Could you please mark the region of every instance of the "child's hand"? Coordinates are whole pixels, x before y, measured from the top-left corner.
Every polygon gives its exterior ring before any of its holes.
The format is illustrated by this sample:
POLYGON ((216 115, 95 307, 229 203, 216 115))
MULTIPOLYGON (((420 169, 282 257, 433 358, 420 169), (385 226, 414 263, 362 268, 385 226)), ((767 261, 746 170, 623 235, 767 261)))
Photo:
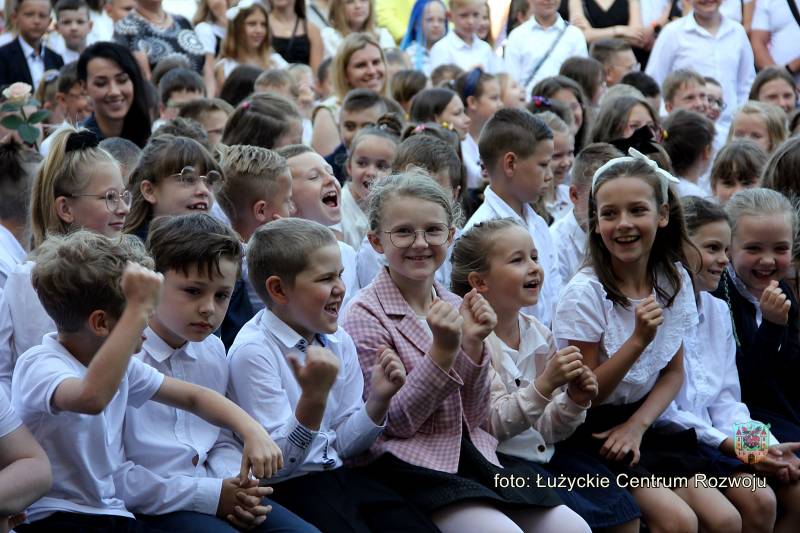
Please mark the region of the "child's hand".
POLYGON ((778 281, 772 280, 769 285, 762 293, 760 300, 760 307, 763 318, 775 324, 784 325, 788 324, 788 317, 791 306, 791 302, 779 287, 778 281))
POLYGON ((493 331, 497 323, 497 316, 488 301, 473 288, 470 292, 466 294, 463 300, 459 311, 463 319, 462 334, 462 344, 481 344, 486 337, 493 331))
POLYGON ((577 404, 583 406, 588 406, 591 401, 596 398, 599 393, 599 386, 597 377, 591 369, 587 366, 583 365, 581 374, 577 377, 569 382, 567 389, 567 393, 572 400, 577 404))
POLYGON ((282 453, 280 449, 271 438, 265 429, 260 424, 254 423, 248 432, 241 435, 243 442, 243 450, 240 477, 240 482, 244 484, 249 478, 250 471, 258 479, 269 478, 283 467, 282 453))
POLYGON ((406 370, 401 360, 395 351, 387 347, 378 348, 379 354, 377 363, 372 367, 371 384, 371 391, 370 396, 374 395, 379 402, 387 404, 391 399, 400 389, 404 385, 406 378, 406 370))
POLYGON ((317 346, 307 346, 305 365, 301 364, 296 358, 289 357, 293 372, 302 390, 304 395, 313 395, 325 399, 336 380, 340 363, 337 357, 327 349, 317 346))
POLYGON ((556 352, 548 362, 543 372, 536 378, 535 382, 536 388, 540 394, 549 398, 556 389, 579 377, 583 371, 582 355, 577 347, 573 346, 568 346, 556 352))
POLYGON ((636 307, 635 312, 635 328, 632 336, 638 338, 645 348, 654 338, 658 328, 663 322, 663 309, 651 294, 636 307))
POLYGON ((121 281, 121 287, 126 300, 126 306, 139 308, 149 317, 155 310, 158 303, 161 288, 163 281, 163 275, 146 268, 144 266, 134 263, 128 263, 123 273, 121 281))
POLYGON ((452 366, 461 344, 463 319, 457 310, 445 301, 437 298, 433 303, 427 315, 426 319, 432 333, 433 341, 430 356, 437 365, 448 372, 452 366))
POLYGON ((596 433, 591 436, 597 439, 605 439, 605 442, 601 448, 599 454, 609 460, 620 461, 624 460, 628 453, 632 453, 633 457, 630 466, 636 465, 640 458, 640 447, 642 438, 645 428, 635 422, 629 421, 601 433, 596 433))
POLYGON ((261 506, 261 500, 273 493, 272 487, 260 487, 257 480, 248 479, 243 482, 238 478, 223 479, 221 492, 216 515, 226 520, 239 529, 250 529, 262 523, 266 518, 267 513, 271 510, 271 506, 261 506))

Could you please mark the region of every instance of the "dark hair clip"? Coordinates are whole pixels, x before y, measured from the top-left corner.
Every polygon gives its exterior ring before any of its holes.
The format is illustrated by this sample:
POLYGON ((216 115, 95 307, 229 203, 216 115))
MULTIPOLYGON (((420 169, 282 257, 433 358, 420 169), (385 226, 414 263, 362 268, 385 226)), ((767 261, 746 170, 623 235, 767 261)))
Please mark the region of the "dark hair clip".
POLYGON ((544 108, 542 107, 548 108, 552 107, 552 103, 550 99, 546 97, 540 96, 532 96, 531 101, 536 108, 544 108))
POLYGON ((65 148, 65 154, 76 150, 82 150, 97 147, 100 141, 96 134, 89 130, 84 130, 73 133, 68 137, 65 148))

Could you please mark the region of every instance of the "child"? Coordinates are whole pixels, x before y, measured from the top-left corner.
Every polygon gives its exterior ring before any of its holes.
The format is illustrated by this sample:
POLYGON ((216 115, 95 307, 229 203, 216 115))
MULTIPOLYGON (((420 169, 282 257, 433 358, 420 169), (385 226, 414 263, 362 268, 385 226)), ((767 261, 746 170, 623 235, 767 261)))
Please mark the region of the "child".
POLYGON ((0 290, 4 287, 9 275, 17 266, 25 262, 27 254, 26 247, 27 225, 29 214, 29 202, 32 181, 41 158, 34 152, 27 150, 22 144, 14 142, 0 144, 0 290))
POLYGON ((581 30, 565 21, 558 12, 558 4, 543 0, 534 0, 530 2, 532 17, 511 32, 506 42, 505 69, 514 75, 526 94, 531 94, 532 87, 541 80, 548 77, 558 75, 561 64, 570 57, 588 57, 586 40, 581 30), (528 46, 533 42, 538 44, 534 47, 528 46))
POLYGON ((450 87, 452 81, 465 71, 457 65, 451 63, 440 65, 432 70, 430 76, 432 87, 450 87))
POLYGON ((242 65, 249 65, 264 70, 273 67, 284 68, 287 64, 285 60, 271 51, 267 7, 259 1, 255 1, 232 7, 226 13, 228 28, 217 63, 214 70, 217 89, 220 95, 225 81, 236 67, 242 65))
POLYGON ((707 171, 712 159, 713 143, 715 132, 714 123, 704 115, 683 109, 677 109, 668 116, 664 123, 664 136, 663 145, 669 156, 674 171, 680 181, 676 186, 679 197, 694 196, 707 197, 709 193, 698 185, 701 176, 707 171))
POLYGON ((4 452, 0 464, 0 530, 5 532, 14 527, 25 519, 24 509, 48 492, 52 483, 52 475, 50 463, 44 451, 14 412, 9 399, 4 389, 0 387, 0 446, 4 452))
POLYGON ((422 71, 418 70, 405 69, 397 72, 392 78, 390 86, 391 97, 402 107, 406 114, 410 113, 411 102, 414 96, 426 88, 428 84, 428 78, 422 71))
MULTIPOLYGON (((522 307, 536 304, 542 280, 542 271, 537 262, 537 251, 528 231, 512 218, 483 221, 459 237, 454 249, 452 285, 455 294, 466 294, 474 289, 484 296, 497 314, 497 325, 488 339, 493 348, 492 365, 496 372, 492 385, 490 425, 492 432, 500 441, 498 450, 501 463, 507 455, 527 461, 532 471, 545 475, 590 475, 611 477, 612 473, 593 457, 571 453, 554 454, 554 443, 567 437, 585 420, 585 414, 597 392, 597 377, 582 363, 577 348, 569 346, 557 351, 552 333, 533 317, 521 313, 522 307)), ((614 484, 601 490, 582 489, 558 491, 568 505, 596 528, 638 532, 638 507, 625 490, 614 484)), ((582 521, 576 515, 571 522, 582 521)))
POLYGON ((572 205, 569 194, 569 186, 565 184, 569 179, 569 173, 574 161, 574 138, 567 124, 552 112, 545 112, 537 116, 544 121, 553 133, 553 141, 554 149, 549 168, 552 178, 546 181, 540 197, 547 212, 554 221, 560 220, 570 212, 572 205))
POLYGON ((524 107, 526 102, 526 96, 524 90, 516 80, 516 79, 508 73, 502 72, 497 75, 497 77, 500 87, 501 99, 503 106, 509 108, 524 107))
MULTIPOLYGON (((434 281, 436 271, 446 259, 448 245, 452 242, 458 212, 449 194, 426 176, 403 174, 391 176, 375 186, 370 197, 370 244, 387 258, 388 267, 351 303, 344 325, 355 342, 362 370, 366 376, 386 346, 397 353, 409 374, 405 386, 390 403, 386 430, 363 458, 372 473, 428 513, 441 531, 463 531, 516 530, 515 523, 527 531, 544 530, 572 513, 558 506, 558 500, 549 489, 503 489, 490 480, 499 471, 495 439, 483 430, 489 414, 490 353, 483 341, 496 324, 494 312, 482 296, 473 291, 462 300, 434 281)), ((587 528, 572 527, 564 530, 582 531, 587 528)), ((370 393, 371 385, 366 383, 365 396, 370 393)))
POLYGON ((180 68, 170 70, 159 80, 158 89, 160 100, 160 120, 153 125, 154 131, 165 122, 178 117, 178 109, 181 105, 206 96, 204 83, 202 77, 193 70, 180 68))
POLYGON ((34 87, 38 87, 45 71, 53 69, 60 69, 64 64, 63 58, 42 43, 42 38, 46 32, 50 23, 51 4, 49 0, 16 0, 10 4, 13 8, 13 12, 9 14, 17 27, 18 37, 0 48, 0 87, 5 87, 15 82, 22 82, 34 87))
POLYGON ((630 72, 639 70, 639 65, 633 51, 631 45, 622 39, 611 38, 609 39, 601 39, 592 43, 589 52, 591 57, 602 63, 604 67, 606 84, 609 88, 621 82, 621 79, 630 72))
POLYGON ((199 98, 183 104, 178 108, 178 117, 193 119, 202 125, 208 136, 208 141, 213 151, 221 141, 225 126, 229 116, 233 113, 233 107, 225 101, 218 98, 199 98))
POLYGON ((478 28, 481 9, 484 4, 483 0, 454 0, 449 3, 448 18, 453 23, 453 31, 448 33, 433 46, 430 51, 430 64, 433 69, 444 64, 454 64, 464 70, 468 70, 479 67, 487 72, 492 73, 499 71, 497 58, 494 54, 490 45, 476 36, 476 32, 478 28))
MULTIPOLYGON (((147 403, 140 408, 127 408, 123 439, 127 461, 115 475, 116 494, 139 519, 155 528, 173 531, 235 531, 235 527, 246 524, 264 532, 284 527, 297 531, 316 531, 280 506, 272 504, 268 524, 262 523, 268 510, 260 500, 271 491, 249 480, 215 478, 212 470, 216 455, 232 453, 216 443, 221 432, 216 426, 171 407, 147 403), (243 494, 255 499, 254 507, 243 494)), ((144 341, 136 359, 171 377, 176 377, 224 395, 229 377, 222 340, 212 334, 223 321, 240 268, 242 251, 238 236, 230 229, 206 214, 191 214, 155 220, 146 247, 155 260, 155 271, 163 275, 162 295, 144 331, 144 341)))
POLYGON ((255 92, 270 92, 284 97, 291 100, 295 101, 299 95, 299 90, 296 83, 287 70, 283 69, 272 68, 264 71, 257 78, 254 85, 255 92))
POLYGON ((332 58, 325 58, 320 64, 316 72, 316 76, 315 91, 320 101, 324 101, 331 96, 334 90, 331 68, 333 62, 332 58))
MULTIPOLYGON (((376 365, 367 378, 374 388, 362 398, 364 383, 352 339, 336 324, 345 289, 340 277, 342 269, 339 247, 332 231, 315 222, 291 218, 273 221, 258 229, 248 243, 247 259, 250 280, 266 306, 241 330, 229 353, 229 396, 271 430, 286 459, 286 466, 277 473, 274 499, 325 531, 388 530, 428 531, 432 528, 419 512, 382 484, 371 480, 357 470, 342 468, 343 462, 369 447, 383 429, 390 400, 405 382, 405 371, 397 355, 389 349, 383 350, 376 365)), ((230 471, 234 473, 238 465, 231 460, 230 471)))
POLYGON ((652 109, 647 101, 640 97, 626 96, 621 96, 613 99, 604 101, 595 119, 593 128, 590 137, 593 142, 610 142, 620 139, 630 138, 640 128, 647 127, 652 137, 658 142, 662 135, 660 120, 656 111, 652 109))
POLYGON ((729 143, 733 139, 744 138, 752 140, 757 144, 769 155, 783 142, 787 135, 785 115, 777 106, 767 103, 750 101, 737 110, 732 120, 727 139, 729 143))
POLYGON ((123 182, 127 183, 132 172, 138 163, 138 159, 142 152, 140 148, 131 141, 120 137, 113 137, 102 140, 97 146, 105 150, 116 160, 119 165, 121 174, 123 178, 123 182))
POLYGON ((776 66, 771 66, 760 71, 756 77, 750 90, 749 99, 773 104, 779 107, 788 115, 796 109, 798 100, 798 92, 793 77, 783 68, 776 66))
POLYGON ((200 211, 209 212, 214 202, 213 192, 220 183, 222 178, 219 166, 205 148, 195 140, 166 134, 153 137, 142 152, 137 166, 131 174, 128 188, 131 192, 132 200, 130 213, 125 222, 124 231, 138 236, 142 241, 146 240, 149 224, 153 218, 200 211))
MULTIPOLYGON (((291 145, 278 150, 278 154, 287 160, 292 179, 292 198, 294 209, 291 216, 309 220, 330 227, 338 224, 342 221, 341 200, 341 187, 331 172, 332 170, 321 156, 305 145, 291 145)), ((356 294, 360 286, 357 279, 356 256, 355 250, 348 244, 339 240, 341 260, 344 270, 341 276, 347 290, 343 297, 343 307, 356 294)))
POLYGON ((92 106, 85 88, 78 79, 76 63, 68 63, 62 67, 58 74, 58 79, 55 98, 59 112, 64 118, 64 120, 71 124, 77 124, 81 123, 91 115, 92 110, 92 106))
POLYGON ((384 98, 374 91, 367 89, 353 89, 347 93, 341 107, 338 125, 339 135, 341 142, 337 148, 325 157, 326 162, 332 167, 335 176, 343 185, 348 177, 345 167, 351 143, 357 133, 364 128, 376 124, 379 118, 387 113, 388 109, 384 98))
POLYGON ((39 247, 37 263, 32 272, 32 282, 42 304, 57 326, 57 333, 46 334, 41 345, 26 351, 17 362, 12 383, 13 406, 40 442, 54 465, 54 485, 44 498, 33 504, 27 511, 29 523, 18 528, 19 532, 88 529, 150 531, 145 525, 137 524, 116 492, 114 474, 123 464, 123 427, 126 407, 141 407, 151 399, 232 429, 245 441, 239 479, 243 482, 253 473, 257 478, 269 477, 283 466, 281 453, 264 429, 240 408, 216 392, 166 376, 131 356, 142 346, 142 332, 151 313, 155 310, 162 287, 162 276, 147 269, 148 259, 133 236, 118 242, 93 233, 79 231, 66 237, 52 237, 39 247), (88 439, 95 444, 90 455, 82 444, 88 439))
POLYGON ((707 97, 706 115, 711 121, 716 123, 719 119, 722 113, 723 109, 727 107, 724 98, 723 88, 717 80, 711 77, 704 77, 705 83, 705 89, 707 97))
POLYGON ((588 198, 592 177, 598 168, 613 158, 621 157, 622 153, 611 145, 604 143, 593 143, 582 150, 575 159, 572 169, 572 178, 569 188, 569 195, 572 205, 571 212, 553 223, 550 227, 550 233, 558 254, 559 273, 565 285, 579 269, 583 265, 586 247, 588 223, 588 198))
POLYGON ((465 140, 469 132, 470 120, 466 113, 462 98, 455 92, 448 88, 433 88, 424 90, 416 95, 412 101, 410 114, 412 121, 417 123, 434 122, 448 129, 454 130, 458 135, 461 141, 465 140))
POLYGON ((717 154, 712 167, 710 181, 712 194, 723 207, 731 197, 741 190, 752 188, 761 187, 761 178, 762 172, 767 162, 767 155, 757 144, 748 140, 734 140, 724 146, 721 151, 717 154))
POLYGON ((795 135, 786 140, 775 150, 766 163, 761 177, 765 187, 778 191, 790 198, 798 197, 798 192, 800 192, 800 187, 793 177, 797 176, 800 165, 800 136, 795 135))
MULTIPOLYGON (((701 319, 696 328, 685 336, 685 382, 674 402, 658 421, 683 429, 695 428, 703 453, 716 458, 715 468, 706 474, 718 476, 754 477, 736 456, 739 451, 734 439, 736 426, 752 419, 747 408, 742 402, 736 363, 736 348, 728 307, 724 301, 713 297, 709 292, 716 289, 729 261, 727 253, 731 240, 730 225, 723 209, 711 201, 691 196, 682 200, 688 230, 692 245, 686 249, 686 255, 695 274, 694 283, 698 309, 701 319)), ((760 486, 751 478, 751 488, 732 486, 723 492, 740 512, 743 531, 790 531, 798 528, 796 505, 791 504, 800 494, 797 481, 781 480, 781 473, 796 467, 798 461, 793 452, 797 443, 775 444, 770 443, 770 456, 752 465, 754 472, 776 478, 775 489, 760 486), (776 526, 776 494, 785 510, 776 526)))
POLYGON ((494 50, 495 46, 495 41, 492 35, 492 28, 490 8, 488 2, 484 2, 481 7, 480 14, 478 21, 478 25, 475 34, 478 38, 487 42, 494 50))
POLYGON ((213 61, 218 56, 227 31, 228 21, 226 15, 226 11, 229 6, 227 0, 201 0, 198 4, 192 21, 195 32, 203 47, 206 62, 213 61))
MULTIPOLYGON (((104 11, 113 22, 114 24, 129 14, 135 7, 135 0, 108 0, 104 6, 104 11)), ((107 40, 111 38, 110 34, 106 39, 96 39, 99 40, 107 40)), ((113 34, 113 24, 111 33, 113 34)))
POLYGON ((560 75, 541 80, 533 88, 531 93, 534 97, 539 96, 566 104, 572 113, 573 119, 571 125, 571 130, 575 138, 575 150, 580 151, 585 143, 585 139, 590 127, 589 110, 584 93, 579 84, 571 79, 560 75))
POLYGON ((791 265, 793 248, 798 227, 797 212, 792 203, 780 193, 768 189, 756 188, 738 192, 726 203, 726 211, 733 227, 730 251, 731 262, 721 283, 714 295, 725 300, 730 307, 737 350, 736 358, 742 390, 742 400, 747 404, 754 419, 770 424, 770 430, 780 442, 797 442, 800 438, 800 400, 790 382, 800 348, 798 337, 798 315, 795 297, 784 279, 791 265))
POLYGON ((676 109, 685 109, 704 114, 706 113, 708 102, 705 86, 705 78, 694 70, 688 69, 678 69, 669 73, 663 81, 664 105, 666 112, 669 113, 676 109))
MULTIPOLYGON (((118 165, 111 155, 97 147, 97 140, 87 130, 77 130, 70 126, 65 126, 53 134, 52 149, 39 168, 31 186, 30 217, 31 249, 35 250, 49 236, 66 234, 76 229, 82 228, 111 237, 119 236, 130 206, 131 198, 125 187, 118 165)), ((17 359, 24 351, 39 344, 44 334, 55 330, 55 326, 38 301, 31 285, 30 273, 35 263, 29 261, 10 271, 0 301, 0 384, 10 397, 11 376, 17 359)))
MULTIPOLYGON (((554 333, 559 346, 574 345, 581 351, 583 363, 593 369, 599 380, 598 406, 589 411, 586 422, 562 446, 581 450, 599 457, 612 471, 625 476, 682 476, 689 480, 708 464, 697 452, 694 432, 666 434, 648 428, 677 395, 683 381, 683 336, 698 320, 689 274, 682 267, 684 245, 688 240, 678 201, 668 185, 676 179, 633 149, 633 156, 613 159, 595 171, 589 197, 588 265, 577 273, 562 291, 554 321, 554 333)), ((704 529, 739 530, 739 515, 718 491, 689 482, 670 491, 675 485, 664 482, 630 488, 650 529, 672 528, 693 531, 701 524, 704 529)))
POLYGON ((289 100, 277 95, 259 93, 246 98, 229 117, 224 130, 221 142, 226 145, 247 144, 272 149, 276 149, 288 145, 300 143, 303 132, 302 118, 296 106, 289 100))
POLYGON ((430 60, 430 51, 433 45, 443 38, 448 32, 447 21, 447 8, 441 0, 417 0, 413 5, 407 28, 400 45, 411 60, 414 69, 423 72, 426 76, 430 76, 432 71, 430 60))
POLYGON ((350 179, 342 189, 342 231, 344 241, 357 251, 367 233, 368 223, 366 212, 367 196, 372 185, 390 173, 400 139, 401 124, 391 115, 386 115, 378 119, 376 126, 370 126, 360 131, 353 139, 350 145, 350 152, 345 166, 350 179))
POLYGON ((371 34, 378 42, 381 48, 387 49, 395 46, 395 40, 386 29, 381 27, 375 27, 374 0, 331 0, 329 17, 331 22, 330 26, 321 29, 320 33, 324 47, 324 57, 334 57, 343 39, 350 34, 360 32, 371 34))
POLYGON ((484 191, 485 200, 464 227, 465 231, 476 224, 489 219, 511 217, 521 222, 528 230, 538 246, 540 261, 547 281, 537 305, 525 308, 525 312, 535 315, 543 324, 550 324, 558 293, 562 286, 557 253, 549 233, 547 224, 528 204, 539 197, 553 152, 553 134, 543 122, 525 110, 505 109, 499 111, 487 123, 480 135, 479 144, 480 155, 488 173, 490 184, 484 191))
POLYGON ((500 96, 500 86, 495 76, 485 73, 481 68, 476 68, 459 76, 456 80, 454 88, 462 100, 466 114, 469 119, 469 131, 461 143, 462 156, 466 169, 468 193, 473 200, 477 200, 478 194, 485 184, 482 175, 481 161, 477 141, 485 124, 503 105, 500 96))
POLYGON ((91 31, 92 25, 88 6, 84 0, 59 0, 55 5, 57 38, 51 38, 51 48, 62 57, 65 64, 77 61, 81 52, 87 47, 87 37, 91 31))
POLYGON ((650 76, 643 72, 639 71, 632 71, 627 74, 621 79, 620 83, 632 86, 637 89, 648 102, 653 110, 660 110, 662 106, 662 94, 661 89, 657 82, 650 76))

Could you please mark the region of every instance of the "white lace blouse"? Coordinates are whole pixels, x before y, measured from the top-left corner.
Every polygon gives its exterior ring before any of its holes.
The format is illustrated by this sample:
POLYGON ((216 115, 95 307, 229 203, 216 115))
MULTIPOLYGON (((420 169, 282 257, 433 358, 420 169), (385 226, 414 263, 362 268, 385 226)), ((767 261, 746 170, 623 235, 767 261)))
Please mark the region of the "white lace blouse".
MULTIPOLYGON (((566 346, 569 340, 601 343, 599 357, 600 364, 614 355, 633 333, 635 324, 635 308, 641 300, 631 300, 628 308, 617 305, 607 298, 607 294, 592 268, 586 268, 578 271, 563 290, 559 299, 553 324, 553 333, 560 347, 566 346)), ((681 274, 681 289, 669 308, 664 308, 664 323, 658 328, 655 338, 646 348, 617 387, 603 402, 610 404, 628 404, 638 401, 650 391, 658 379, 660 371, 671 361, 683 342, 685 333, 693 330, 698 321, 698 316, 690 277, 684 268, 678 264, 681 274)), ((668 287, 666 279, 661 275, 658 282, 664 287, 668 287)))

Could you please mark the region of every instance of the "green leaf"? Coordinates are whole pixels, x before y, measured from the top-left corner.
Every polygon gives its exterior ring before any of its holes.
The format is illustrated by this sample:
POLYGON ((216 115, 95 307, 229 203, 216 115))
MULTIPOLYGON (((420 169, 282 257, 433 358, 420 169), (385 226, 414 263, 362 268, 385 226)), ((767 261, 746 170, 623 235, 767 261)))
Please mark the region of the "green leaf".
POLYGON ((47 110, 39 110, 30 115, 27 122, 32 125, 37 124, 47 119, 51 112, 47 110))
POLYGON ((17 115, 8 115, 0 119, 0 124, 7 129, 12 130, 19 130, 24 123, 23 119, 17 115))
POLYGON ((19 126, 18 131, 21 137, 26 143, 31 144, 35 144, 38 140, 39 134, 39 130, 34 127, 24 123, 19 126))
POLYGON ((1 105, 0 108, 0 112, 6 113, 9 112, 17 112, 21 109, 20 105, 13 103, 7 102, 1 105))

